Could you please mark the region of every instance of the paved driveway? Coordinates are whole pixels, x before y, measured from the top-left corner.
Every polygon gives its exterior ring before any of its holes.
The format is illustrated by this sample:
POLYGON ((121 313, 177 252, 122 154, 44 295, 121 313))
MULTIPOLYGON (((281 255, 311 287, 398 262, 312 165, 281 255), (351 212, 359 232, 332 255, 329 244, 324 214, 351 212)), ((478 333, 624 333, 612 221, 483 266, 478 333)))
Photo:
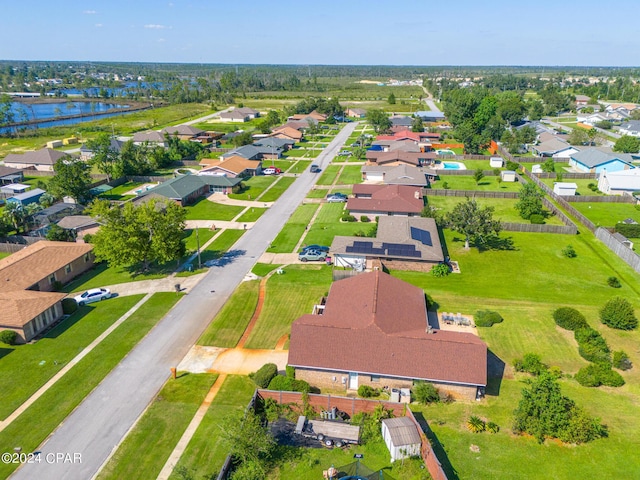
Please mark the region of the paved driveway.
MULTIPOLYGON (((220 266, 211 268, 204 279, 165 316, 158 324, 76 409, 40 448, 43 458, 49 453, 80 453, 83 463, 26 464, 13 475, 14 479, 71 479, 86 480, 92 478, 169 377, 171 367, 177 366, 244 277, 251 269, 317 180, 319 174, 313 174, 306 170, 283 195, 234 246, 235 255, 228 256, 228 261, 220 266)), ((314 161, 324 169, 356 127, 357 122, 348 124, 314 161)))

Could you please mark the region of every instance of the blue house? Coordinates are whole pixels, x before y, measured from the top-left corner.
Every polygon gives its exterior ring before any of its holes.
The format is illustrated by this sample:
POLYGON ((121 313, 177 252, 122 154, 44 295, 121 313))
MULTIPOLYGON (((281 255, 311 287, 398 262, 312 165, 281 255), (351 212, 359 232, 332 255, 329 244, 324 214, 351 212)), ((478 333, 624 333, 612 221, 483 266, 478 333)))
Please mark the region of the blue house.
POLYGON ((33 203, 37 203, 45 192, 44 190, 37 188, 34 189, 7 199, 6 202, 9 203, 17 203, 23 206, 33 203))
POLYGON ((570 155, 569 165, 583 172, 600 174, 605 168, 607 172, 615 172, 634 168, 631 155, 627 154, 611 152, 605 152, 595 148, 588 148, 570 155))

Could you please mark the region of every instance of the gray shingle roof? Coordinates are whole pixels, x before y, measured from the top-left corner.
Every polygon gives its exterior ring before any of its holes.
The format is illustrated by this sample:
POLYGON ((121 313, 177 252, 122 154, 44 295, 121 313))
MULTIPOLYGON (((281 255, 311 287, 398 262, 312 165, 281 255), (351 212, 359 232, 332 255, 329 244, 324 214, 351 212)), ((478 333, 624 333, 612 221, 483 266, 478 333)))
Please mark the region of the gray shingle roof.
POLYGON ((53 149, 46 148, 35 151, 27 152, 23 154, 9 154, 5 157, 4 162, 5 164, 10 163, 27 164, 54 165, 56 161, 69 154, 65 152, 53 150, 53 149))
POLYGON ((202 175, 183 175, 167 181, 147 191, 144 195, 151 193, 172 199, 182 199, 187 197, 206 185, 220 187, 229 186, 233 187, 242 181, 240 178, 229 178, 224 176, 202 175))
POLYGON ((625 123, 621 125, 620 124, 620 128, 625 130, 637 132, 640 132, 640 121, 636 120, 631 120, 625 123))
POLYGON ((595 148, 588 148, 571 155, 571 158, 584 165, 589 168, 593 168, 617 159, 630 165, 632 160, 629 154, 607 153, 595 148))

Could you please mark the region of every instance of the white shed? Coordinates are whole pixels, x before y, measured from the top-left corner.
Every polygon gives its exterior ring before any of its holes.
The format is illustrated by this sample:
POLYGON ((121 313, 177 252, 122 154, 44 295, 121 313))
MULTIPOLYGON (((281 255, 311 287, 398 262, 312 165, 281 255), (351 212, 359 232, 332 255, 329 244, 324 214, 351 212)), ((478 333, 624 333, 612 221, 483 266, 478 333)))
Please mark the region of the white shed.
POLYGON ((560 196, 575 196, 577 188, 577 183, 559 182, 554 182, 554 190, 553 188, 554 193, 560 196))
POLYGON ((512 170, 506 170, 501 172, 501 178, 503 182, 515 182, 516 180, 516 172, 512 170))
POLYGON ((407 458, 413 456, 420 455, 421 443, 421 438, 416 425, 412 420, 407 417, 400 417, 382 420, 382 435, 391 455, 391 461, 393 462, 399 459, 407 458))
POLYGON ((542 170, 541 164, 534 164, 532 167, 532 173, 543 173, 543 168, 542 170))
POLYGON ((504 160, 500 157, 491 157, 490 160, 490 167, 493 168, 502 168, 504 165, 504 160))

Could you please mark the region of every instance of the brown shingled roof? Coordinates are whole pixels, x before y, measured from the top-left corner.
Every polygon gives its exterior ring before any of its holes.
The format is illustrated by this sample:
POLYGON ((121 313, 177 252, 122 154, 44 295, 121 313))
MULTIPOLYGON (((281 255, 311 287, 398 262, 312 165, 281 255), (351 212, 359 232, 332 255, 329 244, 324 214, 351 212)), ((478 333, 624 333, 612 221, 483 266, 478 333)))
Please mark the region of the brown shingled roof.
POLYGON ((293 366, 322 370, 352 372, 472 385, 485 386, 487 377, 487 348, 484 342, 472 334, 436 330, 432 333, 427 333, 426 301, 422 290, 379 271, 375 271, 335 282, 332 286, 322 315, 303 315, 292 324, 290 341, 289 364, 293 366))
POLYGON ((17 290, 19 291, 4 292, 0 293, 0 328, 5 327, 16 327, 21 328, 35 317, 48 309, 64 298, 66 294, 25 290, 17 290))
POLYGON ((388 212, 399 213, 420 213, 424 207, 424 203, 422 189, 418 187, 403 185, 380 185, 358 184, 353 186, 353 193, 357 197, 348 199, 346 209, 359 212, 362 211, 367 211, 384 213, 388 212), (359 198, 358 196, 364 194, 371 195, 371 198, 359 198))

